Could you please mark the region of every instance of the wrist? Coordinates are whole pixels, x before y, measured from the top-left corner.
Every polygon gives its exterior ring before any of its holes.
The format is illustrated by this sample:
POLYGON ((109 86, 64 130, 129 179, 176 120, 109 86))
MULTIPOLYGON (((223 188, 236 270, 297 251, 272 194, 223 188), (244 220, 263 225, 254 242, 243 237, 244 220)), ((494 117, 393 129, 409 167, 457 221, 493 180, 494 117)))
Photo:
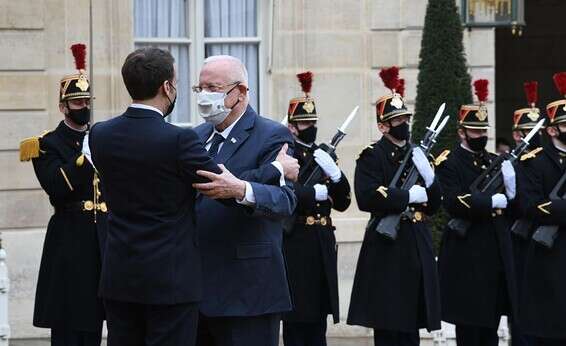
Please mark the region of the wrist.
POLYGON ((237 196, 236 197, 239 201, 244 200, 246 193, 246 185, 245 181, 241 180, 238 180, 237 196))

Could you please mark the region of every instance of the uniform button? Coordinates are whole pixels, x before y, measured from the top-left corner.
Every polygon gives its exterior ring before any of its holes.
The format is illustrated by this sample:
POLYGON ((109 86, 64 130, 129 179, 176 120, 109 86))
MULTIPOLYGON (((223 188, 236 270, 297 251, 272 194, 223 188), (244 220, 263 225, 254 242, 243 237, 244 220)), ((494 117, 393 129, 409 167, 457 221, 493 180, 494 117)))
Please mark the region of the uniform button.
POLYGON ((317 203, 316 206, 319 207, 320 207, 320 203, 317 203))
POLYGON ((321 214, 317 214, 317 218, 320 218, 321 216, 321 214))

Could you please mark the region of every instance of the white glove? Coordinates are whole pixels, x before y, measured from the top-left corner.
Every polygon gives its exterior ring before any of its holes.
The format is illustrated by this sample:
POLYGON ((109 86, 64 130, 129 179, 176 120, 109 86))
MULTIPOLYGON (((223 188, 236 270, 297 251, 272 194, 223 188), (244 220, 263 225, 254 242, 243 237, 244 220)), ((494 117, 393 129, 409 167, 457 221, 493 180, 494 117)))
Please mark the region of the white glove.
POLYGON ((89 144, 89 137, 88 133, 83 137, 82 149, 81 151, 89 162, 94 167, 92 160, 89 144))
POLYGON ((431 186, 434 181, 434 172, 429 162, 424 153, 420 147, 415 147, 412 151, 412 160, 420 175, 423 179, 427 188, 431 186))
POLYGON ((409 193, 409 203, 424 203, 428 201, 428 198, 426 190, 424 187, 418 185, 414 185, 410 188, 409 193))
POLYGON ((501 166, 501 170, 503 177, 505 189, 505 193, 508 199, 511 200, 515 198, 516 194, 516 175, 515 170, 512 164, 509 160, 505 160, 501 166))
POLYGON ((342 173, 336 164, 331 156, 326 152, 321 149, 316 149, 313 154, 316 162, 321 168, 328 177, 335 183, 339 181, 342 173))
POLYGON ((315 191, 315 200, 318 201, 324 201, 328 199, 328 189, 326 185, 320 184, 315 184, 313 187, 315 191))
POLYGON ((508 201, 505 195, 500 193, 496 193, 491 197, 492 199, 492 208, 495 209, 505 209, 507 206, 508 201))

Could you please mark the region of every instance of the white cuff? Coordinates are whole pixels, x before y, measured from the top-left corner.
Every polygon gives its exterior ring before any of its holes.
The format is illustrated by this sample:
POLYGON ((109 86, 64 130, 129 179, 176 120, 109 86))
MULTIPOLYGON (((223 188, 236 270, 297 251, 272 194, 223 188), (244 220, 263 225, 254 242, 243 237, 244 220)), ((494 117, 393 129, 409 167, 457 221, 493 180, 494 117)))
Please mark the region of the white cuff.
POLYGON ((339 169, 339 174, 336 175, 329 178, 331 179, 333 183, 337 183, 341 180, 342 174, 342 173, 339 169))
POLYGON ((284 170, 282 165, 281 163, 277 161, 270 162, 280 173, 279 183, 281 187, 286 185, 285 180, 284 170))
POLYGON ((326 185, 321 184, 317 184, 313 186, 313 187, 315 191, 315 200, 318 201, 324 201, 328 199, 328 189, 326 185))
POLYGON ((254 206, 256 202, 255 196, 251 185, 249 182, 245 182, 246 186, 244 199, 240 200, 236 200, 237 203, 248 206, 254 206))

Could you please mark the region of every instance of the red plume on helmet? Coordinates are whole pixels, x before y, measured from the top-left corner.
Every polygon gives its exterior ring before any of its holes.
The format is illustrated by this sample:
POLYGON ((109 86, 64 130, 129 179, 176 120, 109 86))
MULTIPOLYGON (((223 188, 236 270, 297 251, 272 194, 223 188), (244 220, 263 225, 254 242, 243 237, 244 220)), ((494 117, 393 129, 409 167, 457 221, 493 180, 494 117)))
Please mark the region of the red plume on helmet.
POLYGON ((86 45, 82 44, 78 43, 80 44, 75 44, 71 46, 71 50, 74 57, 75 63, 77 70, 85 70, 86 64, 86 45))
POLYGON ((402 97, 404 97, 405 91, 405 80, 403 79, 399 79, 398 84, 396 90, 397 93, 402 97))
POLYGON ((480 102, 480 103, 484 103, 487 101, 488 95, 488 80, 484 79, 479 79, 475 81, 474 81, 473 85, 475 90, 475 94, 480 102))
POLYGON ((554 74, 553 77, 554 82, 557 89, 563 97, 566 97, 566 72, 561 72, 554 74))
POLYGON ((524 83, 524 89, 526 97, 528 103, 531 107, 535 107, 536 104, 538 100, 538 82, 536 81, 528 81, 524 83))
POLYGON ((379 75, 383 82, 385 86, 391 90, 391 91, 396 92, 399 85, 399 69, 396 65, 391 67, 382 69, 379 73, 379 75))
POLYGON ((308 71, 297 74, 297 77, 301 85, 302 91, 308 96, 310 93, 312 86, 313 77, 313 73, 311 71, 308 71))

